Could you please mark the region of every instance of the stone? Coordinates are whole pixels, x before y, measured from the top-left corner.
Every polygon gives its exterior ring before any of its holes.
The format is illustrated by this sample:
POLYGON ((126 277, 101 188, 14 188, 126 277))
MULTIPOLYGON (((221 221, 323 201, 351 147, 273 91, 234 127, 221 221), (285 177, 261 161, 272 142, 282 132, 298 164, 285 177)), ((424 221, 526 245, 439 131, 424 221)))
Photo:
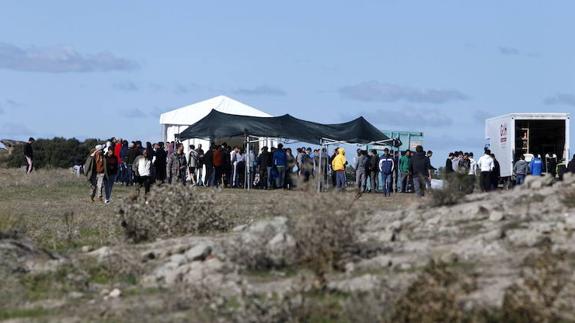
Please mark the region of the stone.
POLYGON ((81 248, 81 252, 86 253, 87 253, 94 250, 91 246, 84 246, 81 248))
POLYGON ((341 281, 331 282, 328 285, 328 289, 341 292, 347 293, 368 292, 375 289, 379 287, 381 283, 379 279, 375 276, 371 274, 367 274, 362 276, 352 278, 341 281))
POLYGON ((189 261, 204 261, 212 252, 212 246, 207 244, 199 244, 185 252, 185 258, 189 261))
POLYGON ((99 262, 104 261, 104 260, 114 254, 111 248, 106 246, 100 248, 90 252, 87 254, 89 255, 96 258, 99 262))
POLYGON ((504 216, 503 212, 499 211, 494 211, 490 214, 489 219, 490 221, 494 222, 498 222, 504 220, 505 216, 504 216))
POLYGON ((565 214, 565 228, 569 230, 575 230, 575 213, 569 213, 565 214))
POLYGON ((116 288, 112 290, 109 295, 110 298, 117 298, 121 296, 121 294, 122 294, 120 289, 116 288))

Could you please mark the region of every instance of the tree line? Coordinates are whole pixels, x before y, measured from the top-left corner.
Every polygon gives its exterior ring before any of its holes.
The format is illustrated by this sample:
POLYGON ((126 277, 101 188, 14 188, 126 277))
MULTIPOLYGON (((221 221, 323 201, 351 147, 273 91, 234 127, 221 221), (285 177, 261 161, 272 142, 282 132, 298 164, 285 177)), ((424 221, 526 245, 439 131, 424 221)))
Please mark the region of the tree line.
MULTIPOLYGON (((51 139, 38 139, 32 144, 34 155, 34 168, 68 168, 77 163, 83 164, 91 149, 95 147, 101 141, 97 139, 88 139, 81 141, 75 138, 68 139, 61 137, 56 137, 51 139)), ((7 155, 4 159, 4 163, 7 167, 18 168, 26 164, 24 154, 24 143, 14 146, 11 154, 7 155)))

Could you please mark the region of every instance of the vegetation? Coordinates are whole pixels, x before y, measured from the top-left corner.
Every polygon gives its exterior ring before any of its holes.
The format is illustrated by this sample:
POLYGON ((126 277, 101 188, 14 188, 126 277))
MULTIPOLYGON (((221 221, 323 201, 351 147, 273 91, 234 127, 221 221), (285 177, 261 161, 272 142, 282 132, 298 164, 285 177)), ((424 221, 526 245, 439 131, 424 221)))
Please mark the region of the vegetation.
MULTIPOLYGON (((90 149, 94 148, 100 141, 96 139, 88 139, 82 142, 74 138, 68 139, 60 137, 56 137, 52 139, 37 139, 33 144, 35 169, 48 168, 67 168, 71 167, 76 163, 83 163, 89 153, 90 149)), ((4 162, 8 167, 17 168, 22 167, 25 163, 25 159, 23 153, 24 145, 17 145, 9 156, 5 156, 4 162)))

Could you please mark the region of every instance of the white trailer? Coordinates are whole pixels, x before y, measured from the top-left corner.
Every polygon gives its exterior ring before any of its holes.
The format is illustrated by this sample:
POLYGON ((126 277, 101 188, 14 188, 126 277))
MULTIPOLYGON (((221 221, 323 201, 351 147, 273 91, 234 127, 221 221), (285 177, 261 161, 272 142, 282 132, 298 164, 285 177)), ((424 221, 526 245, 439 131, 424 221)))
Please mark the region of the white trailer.
POLYGON ((512 176, 513 164, 521 155, 533 155, 538 154, 543 158, 547 155, 551 156, 556 155, 558 160, 563 159, 568 160, 569 156, 569 139, 570 113, 512 113, 487 119, 485 125, 485 136, 487 143, 486 145, 496 157, 499 162, 501 171, 501 177, 508 177, 512 176))

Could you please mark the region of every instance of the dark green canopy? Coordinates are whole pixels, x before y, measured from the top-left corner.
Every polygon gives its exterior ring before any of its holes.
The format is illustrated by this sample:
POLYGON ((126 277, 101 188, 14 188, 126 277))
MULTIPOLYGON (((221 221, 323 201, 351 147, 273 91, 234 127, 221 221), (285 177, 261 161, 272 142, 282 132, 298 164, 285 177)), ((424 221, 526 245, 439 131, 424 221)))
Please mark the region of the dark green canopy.
POLYGON ((362 117, 345 123, 335 124, 322 124, 298 119, 288 114, 276 117, 257 117, 228 114, 213 110, 208 115, 183 131, 179 136, 180 140, 195 138, 210 138, 210 139, 241 136, 248 136, 292 139, 309 143, 318 144, 323 139, 353 143, 365 144, 385 141, 390 139, 362 117))

